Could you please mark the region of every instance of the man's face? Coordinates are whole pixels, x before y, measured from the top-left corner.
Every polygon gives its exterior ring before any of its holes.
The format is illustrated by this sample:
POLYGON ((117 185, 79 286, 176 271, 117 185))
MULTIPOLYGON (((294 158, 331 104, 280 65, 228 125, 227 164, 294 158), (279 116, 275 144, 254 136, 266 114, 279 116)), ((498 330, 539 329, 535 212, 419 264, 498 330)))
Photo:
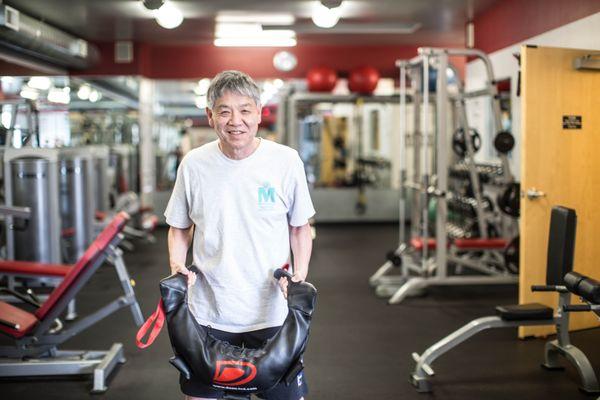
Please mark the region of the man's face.
POLYGON ((223 150, 228 151, 238 151, 253 148, 253 139, 255 138, 261 118, 261 108, 256 104, 252 98, 228 91, 223 94, 215 103, 212 110, 206 109, 210 126, 214 128, 220 140, 223 150))

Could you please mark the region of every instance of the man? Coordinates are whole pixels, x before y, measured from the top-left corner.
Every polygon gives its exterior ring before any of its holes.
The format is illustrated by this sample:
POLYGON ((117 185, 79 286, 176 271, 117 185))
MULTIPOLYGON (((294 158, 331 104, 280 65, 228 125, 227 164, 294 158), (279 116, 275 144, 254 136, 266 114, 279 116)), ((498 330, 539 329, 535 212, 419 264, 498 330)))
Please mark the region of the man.
MULTIPOLYGON (((255 137, 261 118, 260 90, 252 79, 240 71, 224 71, 213 79, 207 93, 207 113, 209 124, 216 132, 219 139, 189 152, 180 165, 175 186, 165 213, 169 226, 168 243, 171 272, 188 275, 190 311, 201 325, 210 326, 214 336, 238 346, 257 347, 276 333, 287 315, 287 281, 274 282, 272 271, 288 262, 291 246, 294 262, 294 281, 306 280, 312 247, 309 219, 315 213, 309 194, 302 162, 294 149, 255 137), (185 267, 186 256, 193 236, 193 263, 202 272, 197 276, 185 267)), ((300 400, 306 395, 307 387, 301 372, 292 384, 281 383, 262 397, 268 400, 300 400)), ((213 399, 223 397, 222 392, 181 377, 180 386, 187 399, 213 399)))

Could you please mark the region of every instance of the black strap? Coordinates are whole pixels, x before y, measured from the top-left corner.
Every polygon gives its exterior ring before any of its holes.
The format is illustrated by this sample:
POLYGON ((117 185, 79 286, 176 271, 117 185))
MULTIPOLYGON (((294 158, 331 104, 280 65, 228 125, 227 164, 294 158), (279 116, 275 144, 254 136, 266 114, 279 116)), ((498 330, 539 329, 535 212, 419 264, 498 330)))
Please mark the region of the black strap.
POLYGON ((288 386, 295 380, 297 376, 304 368, 304 366, 302 360, 299 360, 287 371, 283 378, 284 383, 285 382, 286 386, 288 386))

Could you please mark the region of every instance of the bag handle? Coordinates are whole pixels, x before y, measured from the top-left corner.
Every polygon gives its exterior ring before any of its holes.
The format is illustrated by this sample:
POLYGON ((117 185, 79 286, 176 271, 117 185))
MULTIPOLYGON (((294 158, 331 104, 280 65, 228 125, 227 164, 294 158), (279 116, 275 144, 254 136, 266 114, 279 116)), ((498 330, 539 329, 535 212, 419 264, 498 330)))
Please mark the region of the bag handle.
POLYGON ((136 337, 136 344, 138 348, 144 349, 151 345, 155 340, 158 336, 164 324, 165 318, 165 314, 162 299, 160 299, 157 307, 155 311, 144 323, 137 332, 136 337), (151 331, 145 343, 142 341, 143 337, 149 332, 147 331, 151 331))

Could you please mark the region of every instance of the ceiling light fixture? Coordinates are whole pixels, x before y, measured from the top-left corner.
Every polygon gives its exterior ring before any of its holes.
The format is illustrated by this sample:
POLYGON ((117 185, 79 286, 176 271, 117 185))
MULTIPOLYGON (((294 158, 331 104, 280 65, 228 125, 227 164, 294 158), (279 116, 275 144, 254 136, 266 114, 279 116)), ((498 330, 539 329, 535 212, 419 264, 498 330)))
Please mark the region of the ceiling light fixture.
POLYGON ((262 13, 258 14, 238 13, 219 13, 214 20, 218 23, 256 23, 266 25, 292 25, 295 21, 295 17, 291 14, 276 14, 262 13))
POLYGON ((26 99, 33 100, 33 101, 37 100, 39 96, 39 92, 37 90, 24 86, 20 92, 20 96, 26 99))
POLYGON ((317 1, 314 6, 312 15, 312 19, 316 26, 323 28, 331 28, 337 24, 340 18, 340 10, 342 1, 317 1))
POLYGON ((154 11, 154 15, 156 20, 159 25, 166 29, 173 29, 179 26, 183 21, 183 16, 180 10, 174 6, 171 2, 167 2, 158 9, 154 11))
POLYGON ((48 93, 47 98, 49 102, 64 104, 69 104, 70 102, 70 93, 69 95, 70 90, 65 90, 69 88, 67 87, 63 88, 51 88, 48 93))
POLYGON ((98 101, 102 98, 102 94, 96 90, 92 90, 89 95, 89 101, 93 103, 94 103, 98 101))
POLYGON ((242 37, 220 38, 216 38, 214 41, 214 45, 218 47, 291 47, 296 46, 297 42, 295 37, 290 37, 266 36, 260 37, 242 37))
POLYGON ((147 9, 152 10, 156 10, 160 8, 164 4, 165 0, 142 0, 143 4, 147 9))
POLYGON ((89 85, 85 85, 80 86, 79 91, 78 89, 77 95, 80 100, 88 100, 89 97, 91 93, 91 88, 89 85))
POLYGON ((41 90, 47 90, 51 87, 51 82, 50 78, 42 76, 35 76, 31 78, 30 78, 27 84, 30 88, 41 90))
POLYGON ((225 27, 221 27, 215 35, 214 45, 220 47, 291 47, 296 45, 296 33, 292 30, 262 30, 262 26, 258 25, 259 29, 248 30, 245 32, 240 32, 225 30, 225 27))

